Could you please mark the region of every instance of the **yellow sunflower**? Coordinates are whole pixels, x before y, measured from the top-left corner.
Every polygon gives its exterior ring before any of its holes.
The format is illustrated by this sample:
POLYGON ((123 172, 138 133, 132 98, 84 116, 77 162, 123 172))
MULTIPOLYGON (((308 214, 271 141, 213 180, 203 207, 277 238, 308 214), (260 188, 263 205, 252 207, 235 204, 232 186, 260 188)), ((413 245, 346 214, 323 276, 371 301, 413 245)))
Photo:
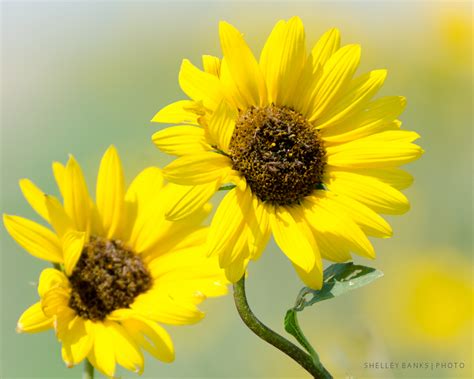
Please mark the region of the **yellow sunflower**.
POLYGON ((103 156, 98 174, 95 204, 90 197, 81 170, 75 159, 71 156, 66 166, 55 162, 52 169, 65 204, 54 197, 45 194, 26 178, 20 181, 22 192, 32 208, 52 226, 53 231, 37 223, 18 216, 4 215, 4 225, 16 242, 35 257, 55 263, 56 268, 46 268, 41 274, 38 287, 40 300, 25 311, 18 321, 17 331, 32 333, 54 328, 58 339, 62 344, 62 358, 68 367, 78 364, 86 358, 105 375, 114 376, 116 363, 131 371, 143 372, 144 364, 143 349, 163 362, 174 361, 174 348, 169 335, 160 324, 191 324, 201 319, 203 314, 196 306, 208 296, 218 296, 226 293, 225 276, 215 259, 207 259, 204 247, 207 229, 199 226, 211 209, 206 205, 181 221, 173 222, 164 219, 164 208, 173 195, 164 183, 161 171, 153 167, 146 169, 137 176, 126 191, 123 172, 119 157, 114 147, 110 147, 103 156))
POLYGON ((231 183, 236 186, 225 195, 213 218, 208 237, 208 252, 216 254, 229 279, 234 282, 241 278, 249 261, 258 258, 272 233, 278 245, 291 261, 302 280, 311 288, 320 288, 322 281, 322 258, 338 262, 351 259, 350 251, 368 258, 375 258, 374 250, 367 236, 390 237, 392 233, 390 226, 379 214, 400 214, 408 211, 409 203, 399 190, 411 185, 412 177, 397 167, 417 159, 423 150, 412 142, 420 136, 414 132, 400 130, 401 123, 397 118, 407 103, 403 97, 390 96, 372 100, 386 78, 386 70, 376 70, 354 77, 360 58, 360 46, 351 44, 340 47, 340 35, 337 29, 327 31, 308 54, 306 50, 304 28, 300 18, 294 17, 288 21, 280 20, 269 36, 257 62, 238 29, 223 21, 219 29, 223 58, 203 55, 203 71, 184 59, 179 76, 180 87, 191 98, 170 104, 156 114, 154 122, 181 124, 155 133, 152 139, 161 150, 179 157, 163 170, 166 178, 183 187, 181 200, 168 213, 169 219, 179 219, 210 198, 221 185, 231 183))

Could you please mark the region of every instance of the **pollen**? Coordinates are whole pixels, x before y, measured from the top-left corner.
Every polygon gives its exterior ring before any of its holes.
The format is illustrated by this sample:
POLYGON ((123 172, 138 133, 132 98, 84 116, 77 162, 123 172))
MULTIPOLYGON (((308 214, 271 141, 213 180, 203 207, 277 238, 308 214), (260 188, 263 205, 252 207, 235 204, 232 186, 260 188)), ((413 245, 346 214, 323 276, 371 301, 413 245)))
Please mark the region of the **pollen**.
POLYGON ((229 148, 234 169, 240 172, 245 178, 253 193, 262 201, 282 206, 297 204, 306 196, 312 193, 314 189, 322 187, 323 174, 326 163, 326 153, 319 133, 303 115, 286 106, 277 106, 272 104, 264 107, 252 107, 241 113, 235 127, 231 140, 229 148))
POLYGON ((90 241, 84 248, 73 272, 69 279, 72 288, 69 305, 81 317, 95 321, 103 321, 108 314, 117 309, 129 307, 138 295, 147 291, 152 286, 152 278, 141 257, 124 247, 120 241, 107 240, 99 237, 91 237, 90 241))

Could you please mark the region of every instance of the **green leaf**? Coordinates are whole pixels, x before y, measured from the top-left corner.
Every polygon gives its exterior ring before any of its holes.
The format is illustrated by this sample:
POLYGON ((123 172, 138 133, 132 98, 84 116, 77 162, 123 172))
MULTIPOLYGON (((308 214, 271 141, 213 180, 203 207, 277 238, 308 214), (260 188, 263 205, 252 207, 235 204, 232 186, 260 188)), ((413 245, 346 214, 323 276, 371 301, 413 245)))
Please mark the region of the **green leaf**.
POLYGON ((369 267, 360 265, 356 265, 353 262, 341 263, 330 265, 324 272, 324 279, 322 288, 319 290, 315 290, 305 287, 301 290, 297 298, 294 311, 302 311, 305 307, 310 306, 318 302, 333 298, 341 295, 349 291, 362 287, 383 276, 382 272, 376 269, 369 267))
POLYGON ((294 307, 288 310, 285 316, 284 323, 285 330, 295 338, 310 355, 315 365, 322 368, 318 355, 304 335, 299 325, 297 317, 297 312, 302 311, 305 307, 310 306, 318 302, 332 298, 343 294, 354 289, 359 288, 383 276, 382 272, 373 268, 360 265, 355 265, 351 262, 347 263, 340 263, 329 266, 324 272, 324 279, 322 288, 319 290, 315 290, 305 287, 299 293, 294 307))
POLYGON ((287 311, 285 316, 284 323, 285 330, 290 334, 294 336, 299 343, 306 349, 311 356, 313 360, 316 365, 320 364, 319 356, 318 355, 304 335, 299 325, 297 318, 297 312, 294 308, 287 311))
POLYGON ((227 191, 232 189, 236 187, 236 185, 232 184, 228 184, 230 185, 225 185, 220 187, 218 190, 219 191, 227 191))

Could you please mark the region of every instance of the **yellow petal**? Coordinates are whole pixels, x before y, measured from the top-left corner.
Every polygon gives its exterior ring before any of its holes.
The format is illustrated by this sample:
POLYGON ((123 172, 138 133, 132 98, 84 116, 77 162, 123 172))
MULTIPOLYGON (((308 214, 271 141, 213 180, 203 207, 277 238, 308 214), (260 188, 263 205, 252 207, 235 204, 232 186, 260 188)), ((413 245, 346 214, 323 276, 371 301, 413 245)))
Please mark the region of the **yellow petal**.
MULTIPOLYGON (((391 120, 393 121, 382 122, 378 122, 363 126, 352 129, 349 132, 335 135, 326 135, 325 131, 333 129, 337 129, 339 125, 329 128, 324 128, 322 132, 322 137, 324 141, 325 146, 328 147, 336 146, 340 144, 346 143, 364 138, 372 135, 377 133, 389 131, 395 131, 399 130, 401 126, 401 122, 398 120, 391 120)), ((347 120, 340 125, 352 124, 352 120, 347 120)))
POLYGON ((214 56, 208 55, 203 55, 202 58, 204 71, 217 77, 221 76, 220 75, 220 69, 221 63, 219 58, 214 56))
POLYGON ((67 288, 69 284, 68 285, 68 280, 66 276, 60 271, 56 269, 52 268, 46 268, 41 272, 39 280, 38 289, 38 293, 41 298, 51 289, 55 287, 60 286, 67 288))
POLYGON ((102 158, 98 174, 96 192, 96 201, 98 209, 107 238, 111 239, 120 237, 124 216, 125 181, 121 162, 118 154, 114 146, 110 146, 107 150, 102 158))
POLYGON ((363 139, 332 147, 327 147, 326 152, 328 157, 327 162, 329 166, 345 168, 367 168, 396 167, 408 163, 417 159, 423 154, 423 149, 417 145, 403 141, 390 141, 390 136, 385 134, 392 132, 389 131, 377 134, 384 134, 384 136, 380 136, 380 140, 371 139, 372 135, 363 139))
POLYGON ((387 214, 403 214, 409 210, 409 203, 407 199, 402 193, 379 180, 369 176, 360 175, 348 172, 332 170, 330 174, 331 180, 326 184, 329 190, 337 194, 342 194, 364 204, 378 213, 387 214))
POLYGON ((55 180, 60 191, 62 197, 64 198, 65 184, 64 186, 65 178, 65 166, 59 162, 53 162, 52 165, 52 169, 55 180))
POLYGON ((246 268, 248 264, 249 260, 248 258, 239 257, 239 258, 230 263, 225 269, 225 274, 227 278, 231 283, 235 283, 239 281, 245 274, 246 268))
POLYGON ((221 21, 219 25, 219 32, 222 51, 225 58, 228 69, 242 98, 245 99, 247 106, 254 105, 265 105, 267 102, 267 98, 265 82, 259 66, 253 54, 240 33, 236 28, 229 24, 221 21))
POLYGON ((168 154, 179 156, 182 156, 190 154, 196 154, 210 150, 210 146, 206 140, 204 129, 200 127, 185 125, 179 125, 181 126, 168 127, 153 134, 152 139, 153 143, 162 151, 168 154))
POLYGON ((156 199, 163 187, 164 178, 160 169, 156 167, 148 167, 139 173, 131 183, 125 195, 125 202, 124 233, 123 240, 128 241, 132 238, 131 236, 133 229, 136 229, 138 220, 138 214, 144 214, 149 208, 149 204, 156 199))
POLYGON ((417 133, 412 131, 402 130, 388 130, 390 131, 385 131, 368 136, 358 141, 373 142, 378 142, 385 143, 390 142, 405 143, 409 143, 417 140, 421 136, 417 133))
POLYGON ((121 321, 122 324, 139 345, 153 356, 161 361, 169 363, 175 360, 175 355, 172 341, 166 330, 156 323, 136 314, 133 318, 125 319, 121 321))
POLYGON ((312 115, 316 93, 314 93, 314 89, 316 88, 321 76, 323 66, 332 54, 339 48, 340 38, 339 31, 336 29, 331 29, 323 35, 313 48, 311 53, 306 60, 304 67, 298 80, 298 86, 296 90, 298 95, 288 99, 288 105, 308 118, 312 115))
POLYGON ((86 184, 80 167, 72 155, 71 154, 65 169, 61 192, 64 200, 64 209, 74 223, 76 228, 81 231, 87 231, 90 227, 90 208, 91 200, 89 196, 86 184))
POLYGON ((245 271, 246 266, 253 252, 250 251, 249 243, 251 232, 248 226, 242 223, 240 231, 235 234, 232 239, 233 243, 229 249, 223 249, 218 256, 219 266, 226 269, 226 276, 229 281, 234 282, 238 281, 242 275, 239 277, 236 271, 230 267, 235 263, 236 263, 245 271))
POLYGON ((146 204, 138 210, 135 216, 135 221, 129 241, 129 246, 133 247, 136 253, 144 253, 145 255, 158 250, 163 252, 163 249, 171 247, 197 228, 208 215, 212 208, 210 204, 205 204, 201 207, 197 208, 184 219, 179 222, 171 222, 165 218, 165 213, 175 198, 173 191, 176 186, 172 187, 168 185, 146 204))
POLYGON ((250 254, 252 259, 258 259, 265 248, 271 235, 270 221, 270 217, 269 213, 271 210, 255 196, 252 197, 252 209, 249 211, 247 216, 248 228, 250 232, 248 237, 250 254))
POLYGON ((179 75, 179 82, 182 89, 190 98, 196 101, 202 101, 205 108, 213 110, 217 107, 223 96, 221 85, 218 78, 211 74, 201 71, 185 58, 182 63, 179 75))
POLYGON ((77 315, 74 319, 65 325, 58 326, 58 337, 62 343, 62 347, 61 349, 63 361, 66 363, 67 367, 71 367, 80 363, 89 353, 93 345, 94 338, 93 337, 93 329, 92 322, 88 320, 84 320, 77 315))
POLYGON ((249 212, 251 205, 251 195, 249 190, 243 192, 235 188, 228 192, 220 203, 210 225, 207 243, 208 251, 209 255, 218 254, 221 267, 226 267, 234 260, 241 256, 243 252, 241 244, 237 244, 239 237, 247 238, 247 234, 243 235, 246 222, 245 217, 249 212))
POLYGON ((220 183, 216 182, 212 182, 204 184, 192 186, 187 186, 177 185, 173 183, 169 183, 167 187, 170 194, 170 198, 167 209, 165 211, 166 218, 173 221, 177 221, 187 217, 193 213, 201 209, 208 202, 218 189, 220 183))
POLYGON ((309 201, 307 196, 303 203, 304 209, 304 215, 310 227, 314 232, 314 236, 320 249, 321 256, 331 261, 342 262, 351 259, 350 252, 350 245, 347 241, 348 236, 345 235, 346 230, 344 227, 340 228, 341 221, 325 209, 309 201))
POLYGON ((227 101, 231 104, 237 109, 248 109, 248 104, 247 99, 240 93, 235 79, 232 75, 228 66, 226 58, 224 57, 221 62, 220 80, 222 87, 223 92, 227 101))
POLYGON ((353 80, 350 84, 346 92, 325 115, 317 120, 316 127, 320 129, 342 122, 347 119, 351 118, 357 112, 364 110, 364 107, 367 103, 381 87, 383 84, 387 75, 387 70, 375 70, 353 80))
POLYGON ((414 179, 412 175, 407 172, 402 170, 398 168, 365 168, 361 169, 351 170, 351 172, 359 174, 373 177, 397 189, 401 190, 409 187, 413 183, 414 179))
POLYGON ((146 259, 148 264, 157 257, 175 250, 179 250, 202 245, 206 242, 207 236, 207 228, 199 225, 195 226, 186 222, 172 222, 173 227, 174 230, 168 228, 168 231, 172 230, 173 234, 169 234, 164 238, 161 239, 159 244, 156 245, 148 251, 144 259, 146 259))
MULTIPOLYGON (((102 220, 99 213, 97 205, 91 200, 90 209, 91 215, 90 213, 91 221, 89 235, 102 236, 106 235, 105 234, 104 226, 102 224, 102 220)), ((118 239, 123 239, 123 235, 119 235, 115 237, 118 239)), ((126 228, 124 227, 123 226, 122 230, 126 228)), ((125 209, 125 204, 124 207, 125 209)))
POLYGON ((174 183, 184 185, 197 185, 211 182, 220 181, 231 169, 231 159, 223 155, 213 152, 204 152, 206 153, 195 154, 181 157, 176 159, 163 169, 163 173, 168 180, 174 183))
POLYGON ((345 241, 340 243, 344 246, 344 242, 349 244, 351 250, 362 256, 369 258, 375 258, 375 253, 373 247, 367 237, 356 223, 350 217, 344 208, 338 206, 324 191, 316 191, 316 195, 308 197, 307 198, 313 205, 310 210, 305 213, 308 218, 309 224, 316 228, 320 233, 328 234, 345 241), (315 219, 320 217, 326 225, 323 225, 315 219))
POLYGON ((164 181, 164 178, 161 170, 157 167, 148 167, 140 172, 134 179, 127 190, 126 197, 127 201, 137 201, 139 205, 144 207, 158 195, 162 189, 164 181))
POLYGON ((301 19, 297 17, 293 17, 287 22, 282 20, 277 23, 269 37, 262 51, 260 59, 260 66, 266 81, 269 103, 286 104, 289 99, 293 98, 295 89, 297 84, 296 78, 298 78, 305 62, 306 58, 305 36, 304 29, 301 19))
POLYGON ((174 325, 182 325, 193 324, 199 321, 204 317, 204 313, 199 310, 194 303, 169 296, 169 293, 157 291, 150 291, 137 297, 131 307, 131 308, 139 313, 143 316, 151 319, 157 322, 174 325))
POLYGON ((142 353, 140 350, 138 345, 133 338, 124 327, 116 323, 106 323, 107 333, 109 336, 111 345, 115 351, 115 356, 117 363, 128 370, 141 374, 143 372, 144 364, 144 358, 142 353))
POLYGON ((325 141, 335 142, 338 143, 351 141, 371 135, 387 129, 398 129, 401 123, 395 119, 403 112, 406 105, 406 98, 399 96, 389 96, 378 99, 367 104, 364 110, 345 122, 320 130, 325 141))
POLYGON ((289 210, 284 207, 277 207, 274 214, 271 215, 270 220, 271 228, 276 242, 285 255, 295 264, 306 272, 310 272, 313 268, 315 264, 315 256, 318 252, 314 250, 314 247, 308 239, 304 232, 295 220, 289 210))
POLYGON ((4 214, 3 219, 5 227, 13 239, 21 246, 32 255, 38 258, 54 262, 62 262, 63 260, 60 242, 57 236, 48 229, 30 220, 17 216, 8 215, 4 214))
POLYGON ((343 195, 339 194, 339 195, 330 196, 333 200, 336 203, 359 225, 364 232, 375 237, 384 238, 391 237, 393 233, 391 228, 387 221, 385 221, 382 217, 366 206, 343 195))
POLYGON ((46 316, 51 317, 56 316, 64 312, 69 313, 68 310, 72 311, 68 306, 70 296, 68 291, 66 288, 57 286, 59 287, 53 287, 45 293, 42 298, 41 303, 43 311, 46 316))
POLYGON ((309 243, 312 249, 314 257, 314 268, 310 271, 319 270, 322 274, 323 266, 320 253, 318 244, 311 226, 306 217, 305 212, 303 207, 299 206, 300 207, 289 207, 287 208, 290 214, 296 222, 300 232, 302 233, 304 237, 309 243))
POLYGON ((332 55, 339 49, 340 45, 340 33, 338 29, 332 28, 325 32, 314 46, 311 52, 311 57, 315 65, 323 67, 332 55))
POLYGON ((320 265, 314 265, 313 269, 308 272, 304 271, 298 265, 292 264, 295 270, 300 278, 306 286, 312 289, 317 290, 321 289, 323 282, 323 272, 320 265))
POLYGON ((115 346, 112 341, 112 337, 110 332, 112 322, 101 323, 103 322, 98 322, 93 324, 92 322, 94 338, 93 346, 88 355, 88 358, 91 364, 98 370, 109 377, 113 377, 115 373, 115 365, 116 361, 115 354, 115 346))
POLYGON ((17 323, 17 332, 21 333, 25 332, 28 333, 32 333, 41 332, 49 329, 53 327, 54 318, 45 315, 42 309, 41 302, 37 302, 24 311, 17 323))
POLYGON ((75 266, 81 255, 85 242, 86 236, 85 232, 72 231, 72 230, 66 233, 63 237, 64 265, 66 275, 70 276, 72 273, 75 266))
POLYGON ((175 102, 168 105, 163 108, 153 117, 152 122, 174 124, 189 124, 198 125, 198 116, 202 116, 205 114, 204 110, 200 111, 198 110, 199 108, 195 102, 190 100, 182 100, 175 102))
POLYGON ((218 148, 224 152, 228 153, 229 149, 229 144, 231 140, 234 130, 236 121, 238 117, 238 112, 225 101, 222 101, 217 108, 213 114, 209 122, 208 129, 207 129, 212 140, 216 143, 218 148))
POLYGON ((63 207, 58 200, 54 197, 49 195, 45 195, 45 204, 48 211, 50 222, 53 228, 60 237, 61 237, 68 231, 74 228, 73 222, 70 218, 66 213, 63 207))
MULTIPOLYGON (((219 267, 218 262, 216 257, 207 258, 206 250, 202 246, 194 246, 183 249, 175 249, 158 257, 151 261, 148 265, 156 286, 160 291, 167 292, 171 298, 191 298, 195 300, 196 293, 201 294, 203 298, 213 296, 221 296, 227 293, 226 282, 223 270, 219 267)), ((197 304, 201 301, 194 301, 193 303, 197 304)))
POLYGON ((297 86, 294 91, 297 95, 291 97, 286 100, 286 105, 298 112, 308 119, 313 114, 313 106, 315 94, 314 95, 314 90, 320 78, 323 69, 319 66, 315 66, 312 60, 311 56, 307 57, 304 65, 296 82, 297 86))
POLYGON ((340 96, 340 92, 347 86, 359 64, 360 58, 360 46, 356 45, 349 45, 340 49, 330 57, 323 67, 321 76, 314 91, 314 97, 313 112, 309 119, 310 121, 314 121, 323 115, 331 103, 340 96))
POLYGON ((150 202, 144 207, 139 208, 135 218, 135 222, 132 229, 129 240, 129 245, 133 248, 134 252, 138 254, 142 253, 153 246, 162 235, 163 233, 162 229, 165 222, 165 210, 166 205, 161 198, 157 197, 150 202))
POLYGON ((25 198, 33 209, 42 217, 49 222, 49 215, 45 203, 45 195, 42 190, 38 188, 35 184, 28 179, 21 179, 19 183, 22 192, 25 198))
POLYGON ((178 222, 170 221, 165 218, 165 212, 173 198, 170 188, 166 187, 155 200, 147 204, 147 206, 137 213, 135 222, 128 245, 132 247, 136 253, 144 254, 144 260, 150 254, 154 254, 166 251, 182 241, 189 235, 199 228, 203 221, 209 214, 212 208, 211 204, 206 204, 188 215, 185 219, 178 222))
POLYGON ((336 236, 330 233, 323 233, 318 231, 314 237, 318 243, 320 253, 322 258, 332 262, 336 262, 340 263, 345 262, 352 260, 351 253, 351 249, 350 244, 345 241, 341 236, 336 236))

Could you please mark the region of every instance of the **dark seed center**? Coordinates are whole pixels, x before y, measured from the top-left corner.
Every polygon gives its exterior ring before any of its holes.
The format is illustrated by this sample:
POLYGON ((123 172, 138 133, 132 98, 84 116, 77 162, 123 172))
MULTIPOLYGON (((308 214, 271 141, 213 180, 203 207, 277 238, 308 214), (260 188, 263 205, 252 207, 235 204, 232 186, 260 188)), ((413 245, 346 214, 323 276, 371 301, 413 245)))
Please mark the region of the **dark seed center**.
POLYGON ((261 201, 268 202, 278 205, 289 205, 297 203, 314 190, 321 187, 324 169, 326 162, 324 146, 317 130, 299 113, 288 107, 271 105, 264 107, 252 107, 241 113, 236 125, 229 147, 234 169, 240 172, 245 178, 252 191, 261 201))
POLYGON ((152 284, 152 279, 141 258, 125 248, 120 241, 111 241, 98 237, 91 237, 89 243, 85 246, 79 259, 69 279, 72 288, 69 306, 76 311, 78 315, 84 318, 96 321, 105 319, 108 314, 116 309, 129 307, 138 295, 148 290, 152 284))

